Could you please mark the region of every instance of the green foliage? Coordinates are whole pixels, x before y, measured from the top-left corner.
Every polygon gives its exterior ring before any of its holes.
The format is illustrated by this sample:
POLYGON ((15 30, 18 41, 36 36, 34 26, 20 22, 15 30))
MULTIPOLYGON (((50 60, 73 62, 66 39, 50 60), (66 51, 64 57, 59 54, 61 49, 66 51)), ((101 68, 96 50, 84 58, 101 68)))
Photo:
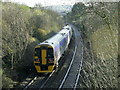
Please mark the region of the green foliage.
POLYGON ((34 12, 32 13, 34 13, 32 19, 31 17, 31 22, 33 22, 33 28, 34 32, 33 33, 33 37, 34 37, 41 41, 45 39, 46 38, 41 38, 44 36, 48 34, 52 31, 57 32, 59 29, 60 31, 60 28, 63 24, 63 22, 60 16, 54 12, 49 10, 41 10, 37 8, 34 8, 34 12))
POLYGON ((80 31, 83 38, 84 44, 84 54, 83 59, 84 57, 83 63, 83 67, 81 79, 82 79, 80 85, 82 89, 82 87, 89 88, 106 88, 110 87, 113 88, 117 88, 117 74, 116 76, 117 70, 117 66, 118 48, 118 44, 117 46, 118 41, 117 36, 118 38, 118 30, 117 32, 118 24, 118 4, 116 3, 104 3, 102 2, 98 3, 94 3, 90 2, 88 6, 86 6, 81 3, 77 3, 73 6, 72 11, 73 12, 68 13, 66 17, 68 16, 68 21, 72 22, 79 30, 80 31))
POLYGON ((38 28, 38 30, 36 30, 35 34, 34 32, 34 36, 39 40, 42 40, 43 38, 47 33, 45 30, 38 28))
POLYGON ((2 83, 3 81, 2 86, 2 87, 7 88, 13 88, 13 86, 11 85, 13 81, 9 78, 7 76, 3 75, 2 78, 2 83))
POLYGON ((54 12, 49 10, 45 10, 45 9, 40 7, 40 5, 35 6, 37 7, 31 8, 27 6, 8 2, 3 2, 2 7, 2 23, 0 23, 0 24, 2 27, 2 52, 3 50, 2 57, 3 69, 4 73, 3 80, 4 82, 3 87, 10 87, 11 82, 16 81, 20 81, 23 79, 22 75, 25 76, 26 76, 32 71, 28 71, 34 69, 33 62, 34 47, 39 43, 48 38, 60 29, 63 23, 62 24, 62 19, 59 15, 54 12), (15 77, 17 78, 14 78, 15 77))
POLYGON ((30 8, 28 6, 22 5, 19 7, 24 11, 30 11, 30 8))
POLYGON ((11 80, 11 77, 10 79, 7 75, 6 77, 5 71, 4 73, 1 69, 1 73, 2 77, 1 75, 2 79, 2 87, 7 88, 13 88, 13 85, 10 84, 14 81, 11 80))
POLYGON ((85 11, 85 7, 86 8, 84 4, 82 3, 77 3, 73 5, 72 12, 73 15, 78 16, 83 15, 85 11))

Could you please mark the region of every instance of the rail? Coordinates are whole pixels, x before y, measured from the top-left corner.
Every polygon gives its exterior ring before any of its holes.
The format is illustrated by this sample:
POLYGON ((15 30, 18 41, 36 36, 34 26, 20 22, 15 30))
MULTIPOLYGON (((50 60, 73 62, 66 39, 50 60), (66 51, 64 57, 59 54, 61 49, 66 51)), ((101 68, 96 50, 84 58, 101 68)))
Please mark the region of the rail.
POLYGON ((76 45, 75 50, 75 51, 73 55, 72 60, 68 69, 63 80, 62 79, 62 83, 60 85, 58 90, 60 90, 60 87, 61 89, 67 77, 70 70, 73 63, 74 58, 76 53, 77 47, 76 45))
POLYGON ((25 87, 23 90, 25 90, 38 78, 36 75, 25 87))
POLYGON ((75 45, 75 50, 73 55, 72 58, 71 62, 67 71, 59 87, 58 86, 58 90, 60 90, 63 86, 70 72, 70 70, 72 66, 76 53, 76 51, 78 47, 77 44, 78 46, 77 38, 78 40, 77 36, 79 35, 81 37, 79 37, 81 40, 82 48, 81 52, 82 51, 81 55, 82 57, 80 62, 79 69, 77 75, 75 79, 75 81, 73 89, 75 90, 77 86, 79 79, 82 66, 83 60, 83 48, 82 39, 80 34, 77 34, 80 32, 76 33, 78 32, 75 33, 76 28, 73 26, 74 28, 74 34, 76 38, 75 42, 76 40, 75 45))
POLYGON ((45 81, 41 86, 39 90, 41 90, 45 85, 53 74, 54 74, 55 70, 53 70, 53 71, 45 81))

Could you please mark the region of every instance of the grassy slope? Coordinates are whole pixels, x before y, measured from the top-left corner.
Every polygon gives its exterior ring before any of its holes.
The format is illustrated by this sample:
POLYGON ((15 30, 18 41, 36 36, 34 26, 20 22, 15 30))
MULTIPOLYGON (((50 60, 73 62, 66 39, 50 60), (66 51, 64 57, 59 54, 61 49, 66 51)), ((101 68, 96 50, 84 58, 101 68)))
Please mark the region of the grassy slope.
POLYGON ((85 83, 80 86, 84 87, 89 87, 100 88, 104 87, 102 88, 106 88, 110 87, 113 88, 117 87, 117 64, 118 48, 118 31, 116 30, 112 30, 112 35, 111 37, 110 30, 105 26, 104 26, 100 28, 91 34, 90 37, 91 44, 90 45, 90 49, 85 48, 84 63, 85 65, 83 67, 83 74, 84 72, 85 76, 83 76, 83 81, 81 82, 85 83))
MULTIPOLYGON (((117 30, 112 30, 112 37, 110 34, 110 30, 106 27, 101 28, 100 30, 98 30, 92 34, 92 41, 93 51, 95 52, 93 52, 96 57, 95 62, 95 68, 98 70, 95 70, 97 75, 97 80, 98 84, 100 82, 106 81, 109 86, 109 87, 113 87, 117 85, 116 77, 117 67, 118 46, 117 43, 118 43, 117 40, 118 42, 117 33, 118 33, 117 30)), ((104 86, 104 83, 100 84, 103 86, 104 86)))
POLYGON ((119 33, 115 30, 112 30, 112 36, 110 35, 110 31, 107 27, 103 26, 105 27, 101 28, 93 33, 91 37, 92 41, 92 44, 94 52, 97 56, 97 57, 101 59, 105 59, 106 61, 106 59, 117 58, 117 55, 118 51, 117 53, 118 48, 117 43, 118 43, 117 36, 118 38, 117 33, 119 33), (103 53, 103 57, 102 55, 103 53))

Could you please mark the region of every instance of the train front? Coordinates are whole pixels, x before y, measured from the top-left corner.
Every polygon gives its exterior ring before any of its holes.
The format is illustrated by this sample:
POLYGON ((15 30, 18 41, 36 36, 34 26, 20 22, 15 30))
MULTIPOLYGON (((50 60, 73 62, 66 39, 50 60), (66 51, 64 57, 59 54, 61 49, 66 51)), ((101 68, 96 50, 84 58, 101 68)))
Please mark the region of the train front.
POLYGON ((34 62, 35 67, 38 73, 52 72, 54 68, 54 51, 52 46, 46 44, 42 44, 40 45, 39 45, 35 47, 34 62))

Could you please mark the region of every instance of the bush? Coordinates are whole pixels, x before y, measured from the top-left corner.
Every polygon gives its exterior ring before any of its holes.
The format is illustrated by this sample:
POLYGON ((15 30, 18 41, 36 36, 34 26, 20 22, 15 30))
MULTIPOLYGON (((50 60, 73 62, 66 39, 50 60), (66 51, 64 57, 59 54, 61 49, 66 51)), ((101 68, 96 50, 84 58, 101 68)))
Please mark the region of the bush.
POLYGON ((5 73, 3 73, 2 78, 2 88, 13 88, 13 83, 12 85, 13 81, 13 80, 5 75, 5 73))

